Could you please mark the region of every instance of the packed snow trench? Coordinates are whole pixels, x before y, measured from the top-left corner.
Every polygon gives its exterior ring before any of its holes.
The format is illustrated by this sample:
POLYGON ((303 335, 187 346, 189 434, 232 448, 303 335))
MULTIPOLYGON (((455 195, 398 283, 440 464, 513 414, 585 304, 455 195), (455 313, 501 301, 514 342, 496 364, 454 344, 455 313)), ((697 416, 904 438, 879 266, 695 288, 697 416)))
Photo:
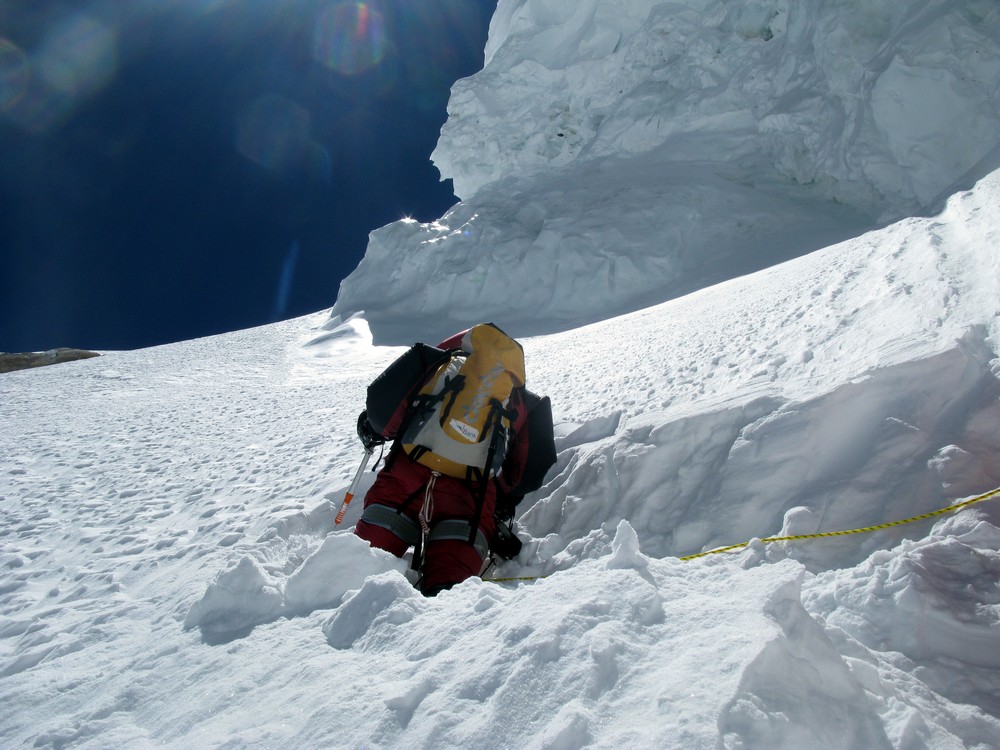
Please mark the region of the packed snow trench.
POLYGON ((398 222, 373 232, 365 259, 326 312, 261 328, 0 376, 0 746, 50 748, 776 748, 1000 748, 1000 496, 913 522, 845 536, 765 543, 763 539, 875 527, 927 514, 1000 488, 1000 8, 988 0, 957 2, 500 0, 482 72, 456 84, 435 160, 463 200, 436 223, 398 222), (543 486, 519 507, 520 557, 429 600, 415 592, 402 561, 367 546, 350 533, 374 475, 368 471, 342 528, 332 520, 363 455, 354 429, 368 383, 414 340, 430 342, 478 320, 492 320, 524 343, 529 389, 552 397, 559 455, 543 486), (744 542, 743 548, 689 560, 682 557, 744 542))

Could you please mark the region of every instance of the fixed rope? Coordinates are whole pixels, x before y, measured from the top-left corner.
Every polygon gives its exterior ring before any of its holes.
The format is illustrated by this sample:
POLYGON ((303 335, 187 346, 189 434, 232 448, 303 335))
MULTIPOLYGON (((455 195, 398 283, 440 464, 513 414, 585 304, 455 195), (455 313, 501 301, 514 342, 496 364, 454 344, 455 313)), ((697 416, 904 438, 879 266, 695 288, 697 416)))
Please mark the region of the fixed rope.
MULTIPOLYGON (((848 530, 763 538, 758 541, 765 543, 843 536, 872 532, 910 523, 953 512, 974 504, 1000 495, 1000 487, 968 500, 930 512, 904 519, 871 526, 848 530)), ((682 561, 686 561, 747 547, 752 542, 748 541, 678 558, 682 561)))
MULTIPOLYGON (((1000 496, 1000 487, 965 501, 933 511, 908 518, 876 525, 847 530, 765 538, 758 540, 763 543, 768 543, 843 536, 872 532, 906 524, 954 512, 985 500, 1000 496)), ((747 547, 752 542, 748 541, 677 558, 683 562, 747 547)), ((498 583, 505 582, 531 581, 538 580, 548 576, 525 576, 521 577, 491 578, 485 580, 498 583)))

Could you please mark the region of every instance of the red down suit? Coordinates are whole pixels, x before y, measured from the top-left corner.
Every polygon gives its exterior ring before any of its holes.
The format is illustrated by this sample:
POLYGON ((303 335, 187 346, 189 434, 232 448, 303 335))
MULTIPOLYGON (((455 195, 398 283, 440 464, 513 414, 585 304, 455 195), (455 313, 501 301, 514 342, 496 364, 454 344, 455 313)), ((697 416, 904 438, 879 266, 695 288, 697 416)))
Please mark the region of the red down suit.
POLYGON ((373 403, 373 398, 385 400, 387 394, 372 393, 378 380, 368 390, 368 418, 375 433, 393 442, 383 468, 365 497, 363 513, 354 532, 373 545, 402 557, 410 547, 417 547, 427 531, 422 551, 423 563, 420 587, 425 594, 432 595, 480 573, 495 531, 494 513, 499 495, 502 503, 513 508, 527 490, 522 485, 529 454, 528 410, 524 386, 513 388, 507 406, 511 423, 506 455, 496 476, 477 481, 471 481, 433 472, 430 468, 410 458, 402 448, 398 440, 407 420, 414 395, 440 364, 441 350, 460 349, 465 331, 442 342, 437 348, 423 347, 427 354, 411 349, 408 353, 411 385, 395 405, 373 403), (377 410, 388 417, 382 420, 372 415, 377 410), (428 528, 422 530, 422 519, 428 528))

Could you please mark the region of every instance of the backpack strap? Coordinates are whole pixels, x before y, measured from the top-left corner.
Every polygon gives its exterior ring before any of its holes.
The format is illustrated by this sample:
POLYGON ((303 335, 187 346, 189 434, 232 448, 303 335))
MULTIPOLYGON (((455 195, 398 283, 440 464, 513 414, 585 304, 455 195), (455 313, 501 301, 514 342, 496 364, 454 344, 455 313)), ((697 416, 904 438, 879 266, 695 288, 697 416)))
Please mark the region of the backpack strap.
POLYGON ((410 407, 417 411, 427 408, 432 408, 443 401, 450 396, 451 403, 446 407, 446 412, 450 410, 464 385, 465 377, 459 374, 446 378, 439 393, 435 394, 416 394, 412 400, 410 407))
POLYGON ((507 417, 509 421, 516 417, 516 413, 506 410, 498 400, 491 399, 491 413, 486 424, 492 428, 490 444, 487 455, 484 471, 480 471, 477 467, 469 467, 468 479, 471 487, 477 489, 476 508, 475 513, 467 539, 468 543, 475 547, 476 538, 481 520, 490 481, 490 473, 496 452, 498 442, 501 438, 501 424, 503 417, 507 417))
POLYGON ((458 374, 453 377, 447 378, 437 399, 439 401, 443 401, 447 398, 448 402, 442 410, 441 415, 442 422, 451 412, 457 398, 464 386, 466 379, 464 375, 458 374))
POLYGON ((459 379, 457 377, 449 378, 440 392, 435 395, 419 393, 420 389, 431 379, 442 366, 457 354, 464 353, 461 349, 453 348, 445 350, 434 350, 443 352, 424 373, 414 388, 405 408, 405 415, 397 433, 397 443, 408 432, 413 421, 428 410, 432 409, 450 392, 456 393, 452 397, 453 401, 457 396, 457 392, 461 390, 462 380, 459 380, 457 387, 454 381, 459 379))

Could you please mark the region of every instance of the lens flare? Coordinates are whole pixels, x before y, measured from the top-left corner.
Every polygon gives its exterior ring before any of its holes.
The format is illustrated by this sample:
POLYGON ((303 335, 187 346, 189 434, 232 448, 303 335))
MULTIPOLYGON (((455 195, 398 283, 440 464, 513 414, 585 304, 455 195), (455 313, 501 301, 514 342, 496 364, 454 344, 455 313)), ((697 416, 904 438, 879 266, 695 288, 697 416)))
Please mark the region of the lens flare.
POLYGON ((0 37, 0 112, 7 111, 23 98, 28 88, 29 83, 30 69, 27 57, 18 46, 6 39, 0 37))
POLYGON ((117 51, 117 39, 114 30, 94 18, 81 14, 66 19, 51 31, 39 55, 38 68, 45 81, 55 90, 76 97, 87 96, 102 88, 115 74, 118 62, 117 51))
POLYGON ((344 75, 354 75, 379 65, 385 55, 387 40, 383 19, 380 13, 364 2, 340 2, 325 9, 318 17, 314 34, 313 56, 320 63, 344 75))
POLYGON ((294 278, 299 256, 299 244, 297 240, 292 243, 284 261, 278 286, 272 319, 276 321, 282 319, 287 311, 288 301, 294 278))
POLYGON ((247 158, 269 169, 282 169, 299 161, 309 146, 310 116, 304 108, 282 97, 271 95, 256 100, 240 119, 237 131, 237 149, 247 158))

